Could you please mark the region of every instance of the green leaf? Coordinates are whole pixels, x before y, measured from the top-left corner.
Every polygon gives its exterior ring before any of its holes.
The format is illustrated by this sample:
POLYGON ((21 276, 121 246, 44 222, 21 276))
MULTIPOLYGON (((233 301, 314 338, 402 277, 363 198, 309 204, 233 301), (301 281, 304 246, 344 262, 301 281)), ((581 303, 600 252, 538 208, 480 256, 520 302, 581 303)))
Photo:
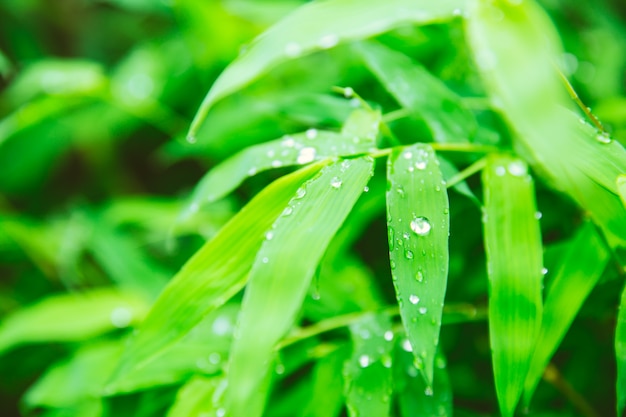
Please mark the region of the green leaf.
POLYGON ((310 401, 302 414, 303 417, 335 417, 339 416, 344 402, 343 395, 343 386, 342 369, 346 356, 346 349, 340 348, 330 354, 318 360, 313 371, 313 386, 310 397, 310 401))
POLYGON ((617 181, 617 186, 618 192, 623 203, 625 208, 626 208, 626 174, 623 174, 618 176, 617 181))
POLYGON ((617 415, 622 417, 626 404, 626 287, 622 292, 616 326, 615 345, 615 350, 617 366, 617 381, 616 385, 617 403, 617 415))
POLYGON ((398 400, 402 417, 425 416, 452 416, 452 389, 446 367, 446 360, 441 354, 437 354, 435 361, 434 378, 432 387, 427 385, 419 375, 419 371, 416 367, 410 343, 406 338, 401 349, 399 343, 396 351, 394 361, 394 379, 395 389, 398 394, 398 400))
POLYGON ((600 278, 609 260, 610 256, 602 239, 598 234, 592 223, 586 223, 581 227, 573 241, 571 242, 547 291, 540 331, 532 358, 525 384, 525 403, 528 405, 546 366, 559 345, 580 309, 583 303, 600 278))
POLYGON ((483 222, 489 284, 489 329, 496 390, 501 412, 504 417, 512 417, 522 391, 541 324, 542 304, 542 247, 539 224, 536 214, 533 180, 528 173, 526 164, 520 160, 507 156, 491 155, 483 172, 483 180, 485 204, 483 222))
POLYGON ((31 343, 83 341, 115 329, 126 327, 141 320, 147 309, 146 301, 134 294, 109 288, 105 288, 77 294, 66 294, 51 296, 30 306, 24 307, 5 317, 0 326, 0 354, 16 346, 31 343))
POLYGON ((496 2, 475 1, 466 27, 475 60, 494 103, 503 113, 517 133, 514 143, 530 157, 538 173, 542 175, 558 189, 565 192, 587 211, 591 213, 592 218, 613 238, 619 239, 623 246, 626 242, 626 212, 618 196, 616 181, 619 174, 626 172, 626 152, 622 146, 604 135, 600 135, 592 128, 571 113, 562 109, 571 106, 554 66, 561 54, 561 50, 556 32, 549 19, 534 1, 527 1, 513 3, 500 0, 496 2))
POLYGON ((345 390, 346 402, 350 417, 362 416, 367 417, 385 417, 389 415, 392 390, 392 353, 394 336, 388 314, 366 314, 350 326, 350 330, 353 343, 353 350, 351 358, 346 363, 344 367, 345 390))
POLYGON ((388 182, 387 199, 387 222, 391 270, 402 320, 413 348, 416 361, 427 383, 432 385, 435 355, 438 345, 448 270, 449 207, 447 193, 437 159, 431 147, 424 144, 416 144, 408 147, 394 149, 389 159, 387 169, 388 182))
POLYGON ((405 55, 376 42, 364 42, 357 45, 356 49, 360 54, 366 65, 375 75, 400 104, 417 116, 421 117, 431 130, 435 140, 443 143, 458 142, 467 142, 474 134, 477 129, 477 123, 472 113, 463 106, 459 97, 446 86, 442 81, 431 74, 422 66, 405 55))
POLYGON ((201 179, 194 191, 190 202, 181 215, 182 220, 196 213, 204 205, 215 201, 225 196, 238 186, 247 178, 265 170, 286 166, 307 164, 319 160, 335 156, 347 156, 366 152, 375 148, 375 141, 381 116, 379 111, 363 110, 354 111, 347 121, 341 133, 312 129, 299 133, 285 136, 279 139, 247 148, 238 153, 217 166, 201 179))
POLYGON ((178 392, 174 403, 167 413, 167 417, 180 417, 218 415, 219 408, 213 398, 219 395, 225 381, 224 377, 215 377, 209 378, 201 376, 195 376, 182 386, 178 392))
POLYGON ((268 233, 250 272, 250 281, 245 292, 235 338, 231 352, 228 377, 227 406, 228 415, 237 416, 244 415, 252 417, 261 415, 266 394, 261 387, 266 380, 276 344, 293 325, 315 271, 330 241, 352 208, 372 174, 373 161, 368 157, 338 161, 324 168, 318 176, 304 184, 295 194, 287 207, 268 233))
POLYGON ((390 0, 383 2, 376 0, 363 0, 357 3, 351 0, 328 0, 330 1, 308 3, 302 6, 255 39, 243 54, 230 64, 219 77, 205 98, 191 125, 189 136, 190 141, 195 141, 195 135, 213 105, 221 99, 243 88, 279 64, 315 51, 330 48, 340 43, 373 36, 408 23, 427 24, 450 19, 464 7, 465 3, 459 0, 422 1, 408 0, 390 0))
POLYGON ((115 391, 115 379, 120 379, 132 369, 144 366, 164 349, 185 335, 209 313, 221 305, 243 288, 254 259, 267 231, 286 206, 300 185, 316 173, 326 163, 320 162, 309 166, 277 180, 267 187, 247 204, 213 239, 205 244, 183 267, 164 290, 153 306, 126 353, 109 388, 115 391))

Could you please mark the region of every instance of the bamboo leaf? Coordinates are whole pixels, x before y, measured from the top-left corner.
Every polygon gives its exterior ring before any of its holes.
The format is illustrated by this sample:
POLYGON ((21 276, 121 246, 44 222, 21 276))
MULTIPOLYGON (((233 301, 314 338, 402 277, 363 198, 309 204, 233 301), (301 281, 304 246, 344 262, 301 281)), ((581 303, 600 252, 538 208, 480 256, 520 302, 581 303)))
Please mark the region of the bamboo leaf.
POLYGON ((64 294, 49 297, 33 305, 20 309, 4 318, 0 326, 0 354, 16 346, 31 343, 82 341, 115 329, 129 326, 141 320, 147 310, 146 301, 134 294, 109 288, 98 289, 78 294, 64 294), (89 310, 89 314, 83 313, 89 310))
POLYGON ((484 229, 489 284, 489 330, 496 389, 502 415, 508 417, 513 415, 521 394, 541 324, 542 304, 542 246, 539 225, 536 212, 533 181, 528 173, 526 164, 520 160, 505 156, 491 155, 483 174, 483 183, 485 196, 484 229))
POLYGON ((231 63, 219 77, 205 98, 191 125, 189 136, 190 141, 194 143, 196 133, 213 105, 221 99, 243 88, 279 64, 315 51, 333 47, 338 44, 379 34, 407 23, 426 24, 449 19, 463 9, 465 2, 458 0, 423 1, 405 0, 389 0, 383 3, 377 0, 363 0, 357 3, 351 0, 330 0, 322 2, 314 2, 303 5, 254 40, 244 53, 231 63))
POLYGON ((591 213, 592 218, 612 237, 620 240, 623 246, 626 242, 626 213, 619 199, 616 184, 617 177, 626 171, 626 152, 622 146, 605 135, 599 133, 562 107, 572 107, 554 67, 561 52, 557 34, 549 19, 534 1, 527 1, 513 3, 500 0, 496 2, 475 2, 466 26, 475 61, 494 102, 517 132, 516 145, 526 151, 539 172, 558 189, 565 192, 587 211, 591 213))
POLYGON ((366 65, 375 75, 387 90, 400 104, 417 116, 422 117, 431 130, 435 140, 439 142, 467 142, 474 134, 477 129, 477 123, 472 113, 463 106, 459 97, 446 86, 442 81, 431 74, 422 66, 405 55, 376 42, 364 42, 357 45, 356 49, 360 54, 366 65))
POLYGON ((350 330, 353 343, 353 350, 351 358, 344 365, 345 393, 349 417, 385 417, 389 415, 392 390, 392 373, 391 375, 393 340, 394 336, 388 315, 383 314, 367 314, 350 326, 350 330))
POLYGON ((562 340, 585 300, 600 278, 609 260, 610 256, 603 241, 592 224, 588 223, 583 225, 570 245, 547 292, 540 331, 532 358, 525 384, 525 403, 528 405, 546 366, 562 340))
POLYGON ((417 363, 428 385, 432 384, 435 355, 438 346, 448 269, 449 206, 445 183, 438 165, 438 161, 431 147, 424 144, 416 144, 408 147, 395 149, 389 159, 387 169, 388 182, 387 199, 387 221, 391 269, 402 320, 413 349, 417 363))
POLYGON ((224 227, 213 239, 205 244, 183 267, 167 286, 155 303, 125 354, 108 390, 115 391, 116 380, 122 379, 131 369, 144 366, 165 348, 185 335, 209 313, 224 303, 244 286, 255 256, 267 231, 285 207, 299 186, 318 171, 324 163, 320 162, 281 178, 267 187, 253 199, 234 217, 224 227))
POLYGON ((190 202, 181 215, 182 220, 187 218, 199 210, 201 206, 216 201, 231 192, 247 178, 263 171, 284 166, 302 165, 330 157, 339 156, 347 156, 366 152, 375 148, 375 142, 381 115, 379 111, 358 109, 354 111, 348 119, 341 133, 312 129, 299 133, 285 136, 279 139, 246 148, 217 166, 201 179, 194 191, 190 202))
POLYGON ((283 213, 277 220, 267 235, 253 265, 248 286, 245 293, 230 358, 228 379, 227 408, 228 415, 237 416, 244 415, 252 417, 261 416, 265 394, 262 386, 267 377, 275 346, 293 324, 301 306, 312 277, 331 239, 350 211, 363 190, 372 173, 373 161, 368 157, 337 162, 324 168, 318 176, 304 184, 296 193, 283 213))

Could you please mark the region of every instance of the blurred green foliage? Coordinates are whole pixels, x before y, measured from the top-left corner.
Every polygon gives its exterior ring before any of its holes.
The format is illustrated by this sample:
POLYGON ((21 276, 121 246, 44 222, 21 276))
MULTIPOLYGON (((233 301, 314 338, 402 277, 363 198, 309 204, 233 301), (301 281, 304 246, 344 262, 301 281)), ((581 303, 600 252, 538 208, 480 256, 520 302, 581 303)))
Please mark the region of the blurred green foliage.
MULTIPOLYGON (((254 37, 306 2, 295 0, 5 0, 0 3, 0 408, 2 416, 216 416, 224 389, 224 373, 241 299, 241 293, 202 319, 198 325, 145 366, 130 373, 112 392, 105 389, 127 346, 129 338, 175 273, 269 182, 291 171, 283 166, 253 176, 220 167, 233 184, 218 183, 235 194, 204 204, 190 216, 181 216, 199 179, 212 167, 252 144, 271 152, 269 141, 313 128, 331 138, 353 132, 347 122, 355 104, 331 88, 348 85, 383 113, 401 112, 403 117, 386 119, 394 135, 384 135, 384 146, 450 140, 450 132, 470 132, 475 144, 509 149, 514 136, 501 116, 485 103, 483 88, 472 59, 461 20, 423 26, 405 24, 375 36, 382 45, 345 43, 270 68, 250 84, 215 104, 196 134, 196 144, 186 140, 188 129, 208 89, 227 65, 249 48, 254 37), (408 98, 383 83, 389 72, 405 68, 426 92, 408 98), (440 131, 428 121, 438 110, 450 116, 440 131), (438 104, 423 98, 432 90, 446 98, 438 104), (388 60, 376 61, 375 54, 387 54, 388 60)), ((295 334, 282 341, 266 416, 346 415, 362 400, 358 387, 384 396, 393 384, 393 405, 378 404, 373 408, 394 416, 435 415, 482 416, 498 415, 486 312, 488 293, 479 201, 483 188, 476 176, 458 184, 450 194, 451 233, 448 284, 439 351, 434 372, 435 401, 419 402, 412 393, 427 390, 408 354, 397 311, 387 312, 396 303, 387 254, 384 175, 378 167, 370 188, 328 248, 302 306, 300 325, 320 328, 320 334, 295 334), (359 357, 369 349, 395 359, 398 367, 359 369, 359 357), (367 344, 355 336, 365 329, 376 336, 367 344), (394 344, 386 337, 392 329, 394 344)), ((624 245, 610 243, 615 250, 606 270, 594 272, 598 280, 569 329, 530 405, 531 416, 615 415, 616 364, 613 342, 624 272, 624 245)), ((542 5, 558 29, 565 51, 557 64, 615 141, 626 145, 626 4, 621 0, 586 1, 542 0, 542 5)), ((580 226, 590 229, 583 210, 545 181, 538 181, 536 189, 548 288, 564 260, 577 250, 575 231, 580 226)), ((476 162, 477 158, 453 153, 440 166, 446 180, 476 162)), ((326 156, 365 152, 363 144, 338 151, 322 143, 308 163, 326 156)), ((246 230, 243 223, 229 229, 246 230)))

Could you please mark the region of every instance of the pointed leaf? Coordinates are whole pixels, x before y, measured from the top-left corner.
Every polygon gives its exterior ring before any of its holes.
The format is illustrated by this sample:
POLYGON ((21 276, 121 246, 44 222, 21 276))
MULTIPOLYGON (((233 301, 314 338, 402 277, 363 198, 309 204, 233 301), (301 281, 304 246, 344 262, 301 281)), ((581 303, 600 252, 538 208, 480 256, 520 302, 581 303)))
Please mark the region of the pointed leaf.
POLYGON ((376 76, 387 90, 404 107, 416 115, 422 117, 431 130, 435 140, 439 142, 467 142, 474 134, 477 128, 477 123, 472 113, 464 107, 459 97, 453 92, 440 80, 431 74, 422 66, 405 55, 376 42, 364 42, 357 45, 356 49, 360 54, 366 65, 376 76))
POLYGON ((445 183, 438 165, 438 161, 431 147, 424 144, 416 144, 408 147, 395 149, 389 159, 387 170, 388 181, 387 200, 387 210, 389 245, 391 268, 402 320, 413 349, 416 361, 428 385, 432 384, 434 362, 438 344, 447 279, 448 267, 449 207, 445 183))
POLYGON ((520 160, 505 156, 491 155, 483 174, 483 183, 485 196, 484 233, 489 283, 489 330, 496 389, 502 415, 508 417, 513 415, 520 397, 541 323, 542 305, 542 246, 539 225, 536 212, 533 181, 528 173, 526 164, 520 160))
POLYGON ((353 350, 351 358, 346 362, 344 369, 346 403, 350 417, 388 417, 390 410, 390 400, 392 392, 392 376, 391 372, 393 341, 394 336, 388 314, 367 314, 350 326, 350 330, 353 343, 353 350))
MULTIPOLYGON (((120 379, 133 368, 144 366, 165 348, 185 335, 209 313, 226 302, 231 297, 243 288, 256 254, 261 245, 265 233, 280 214, 300 185, 317 172, 324 163, 320 162, 278 179, 256 196, 234 217, 224 227, 212 240, 208 242, 189 260, 167 286, 155 303, 125 354, 116 374, 116 379, 120 379)), ((115 380, 109 388, 115 390, 115 380)))
POLYGON ((372 173, 373 160, 367 157, 337 162, 324 168, 319 175, 305 184, 297 191, 287 207, 268 233, 257 256, 250 274, 250 281, 245 293, 229 364, 227 403, 228 415, 256 417, 262 414, 265 392, 260 388, 267 377, 275 346, 294 323, 316 269, 330 241, 345 219, 363 190, 372 173))
POLYGON ((248 49, 227 67, 217 80, 207 95, 193 121, 190 130, 190 139, 194 142, 195 135, 210 109, 217 101, 241 89, 279 64, 321 49, 327 49, 344 42, 373 36, 408 23, 427 24, 452 18, 456 14, 464 8, 465 2, 458 0, 440 0, 436 2, 421 0, 390 0, 383 2, 376 0, 363 0, 356 2, 349 0, 331 0, 305 4, 276 24, 252 42, 248 49))
POLYGON ((338 417, 344 404, 343 393, 343 387, 342 368, 348 352, 346 348, 340 348, 332 353, 318 360, 313 371, 313 387, 311 392, 310 401, 302 414, 303 417, 338 417))
POLYGON ((562 340, 585 300, 600 278, 609 260, 610 256, 602 239, 598 234, 593 224, 585 223, 581 228, 570 245, 548 290, 544 306, 541 328, 525 384, 525 401, 528 405, 546 366, 562 340))

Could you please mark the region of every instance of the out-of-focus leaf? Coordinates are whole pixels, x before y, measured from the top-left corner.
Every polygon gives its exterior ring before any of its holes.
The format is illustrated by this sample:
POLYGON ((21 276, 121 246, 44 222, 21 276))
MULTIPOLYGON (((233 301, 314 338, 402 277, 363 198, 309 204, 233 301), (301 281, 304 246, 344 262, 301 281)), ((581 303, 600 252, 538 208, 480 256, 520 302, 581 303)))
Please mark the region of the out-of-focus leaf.
POLYGON ((405 0, 390 0, 383 3, 377 0, 363 0, 357 3, 350 0, 332 0, 323 2, 315 2, 303 5, 260 36, 221 74, 205 98, 191 126, 189 136, 194 142, 197 131, 215 102, 244 87, 274 67, 281 63, 317 50, 331 48, 342 42, 369 37, 389 30, 407 23, 426 24, 453 18, 456 10, 464 9, 465 3, 458 0, 441 0, 437 2, 405 0))
POLYGON ((117 328, 124 328, 141 320, 147 309, 145 300, 133 294, 111 289, 100 289, 78 294, 65 294, 49 297, 33 305, 21 309, 6 317, 0 325, 0 353, 18 345, 29 343, 78 341, 86 340, 117 328))
POLYGON ((346 356, 346 349, 339 348, 330 354, 318 360, 313 371, 313 386, 310 400, 302 414, 302 417, 337 417, 339 414, 343 405, 343 385, 342 370, 346 356))
POLYGON ((562 340, 585 300, 600 278, 609 260, 610 256, 603 241, 592 224, 588 223, 581 227, 575 238, 570 244, 567 252, 561 261, 555 277, 548 288, 543 313, 541 328, 526 379, 524 397, 526 405, 528 405, 546 366, 562 340))
POLYGON ((622 417, 626 404, 626 288, 622 292, 617 321, 615 339, 615 351, 617 366, 617 381, 616 385, 617 405, 617 415, 622 417))
POLYGON ((618 192, 623 203, 625 208, 626 208, 626 174, 623 174, 617 177, 617 186, 618 192))
POLYGON ((411 146, 395 149, 389 159, 387 169, 388 184, 387 197, 387 223, 392 277, 403 323, 414 350, 416 362, 428 385, 432 384, 435 356, 437 350, 447 280, 448 268, 449 206, 446 189, 436 157, 430 145, 416 144, 411 146))
POLYGON ((216 201, 229 193, 248 177, 269 169, 285 166, 308 164, 314 161, 336 156, 345 156, 368 152, 374 148, 380 120, 380 111, 355 110, 346 123, 341 133, 312 129, 299 133, 285 136, 279 139, 247 148, 217 166, 201 179, 194 191, 190 202, 181 216, 184 220, 196 212, 203 205, 216 201))
POLYGON ((1 77, 6 79, 13 71, 13 67, 10 61, 5 55, 1 49, 0 52, 0 75, 1 77))
POLYGON ((459 97, 445 86, 443 82, 428 72, 425 68, 402 53, 393 50, 379 43, 371 42, 364 42, 357 45, 356 49, 360 54, 368 68, 373 72, 390 94, 404 107, 417 116, 421 117, 430 129, 436 141, 445 143, 454 142, 467 142, 474 134, 477 129, 477 123, 472 113, 463 106, 459 97))
POLYGON ((489 284, 489 329, 496 390, 502 416, 509 417, 513 415, 520 398, 541 324, 542 304, 542 245, 539 224, 536 214, 533 180, 528 173, 526 164, 520 160, 507 156, 491 155, 483 172, 483 180, 485 204, 483 222, 489 284))
POLYGON ((563 110, 563 106, 571 106, 553 65, 561 54, 558 37, 548 18, 534 1, 510 2, 500 0, 496 2, 475 2, 466 27, 476 62, 495 105, 502 111, 517 133, 516 143, 532 160, 540 174, 544 174, 555 187, 567 193, 589 212, 594 220, 614 239, 624 245, 626 241, 626 211, 619 199, 615 181, 618 175, 626 171, 626 152, 623 147, 603 134, 599 134, 571 113, 563 110))
POLYGON ((351 358, 344 365, 345 392, 348 414, 352 417, 362 416, 369 417, 385 417, 389 415, 392 390, 392 368, 393 333, 388 315, 384 314, 367 314, 350 326, 351 336, 353 343, 353 350, 351 358))
POLYGON ((261 387, 268 374, 275 346, 293 324, 316 269, 330 241, 352 208, 372 174, 373 161, 368 157, 339 161, 322 169, 320 174, 306 183, 296 192, 283 213, 268 232, 250 273, 250 281, 246 289, 229 364, 227 400, 227 415, 256 417, 262 414, 266 394, 261 387), (291 262, 282 262, 288 258, 291 262))
POLYGON ((115 379, 120 380, 133 369, 144 366, 152 360, 165 348, 181 338, 187 333, 209 313, 221 305, 243 288, 254 259, 266 233, 285 207, 301 184, 315 174, 325 164, 321 162, 309 166, 279 179, 266 188, 246 205, 213 239, 205 244, 183 267, 163 291, 140 328, 124 356, 109 389, 115 390, 115 379))
POLYGON ((397 393, 402 417, 424 416, 441 417, 452 416, 452 389, 446 369, 446 359, 440 354, 436 354, 435 363, 433 385, 429 387, 420 376, 415 364, 410 343, 406 338, 403 343, 398 345, 394 358, 393 372, 395 389, 397 393))
POLYGON ((201 376, 195 376, 180 388, 174 403, 168 412, 167 417, 181 417, 219 415, 220 410, 213 398, 218 397, 223 390, 225 379, 222 377, 215 377, 209 378, 201 376))

